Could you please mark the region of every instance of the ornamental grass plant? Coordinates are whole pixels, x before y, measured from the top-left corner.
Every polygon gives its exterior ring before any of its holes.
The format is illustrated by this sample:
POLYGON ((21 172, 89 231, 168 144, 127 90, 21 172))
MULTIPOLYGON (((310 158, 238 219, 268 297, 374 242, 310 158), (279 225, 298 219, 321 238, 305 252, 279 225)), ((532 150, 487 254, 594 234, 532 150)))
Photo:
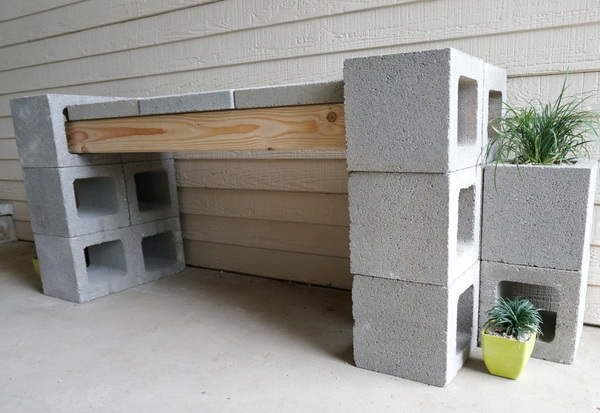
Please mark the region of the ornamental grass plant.
POLYGON ((497 335, 521 341, 528 341, 532 335, 538 336, 542 334, 540 326, 543 322, 539 313, 542 309, 536 308, 529 300, 517 297, 511 300, 501 297, 496 300, 494 307, 487 312, 488 318, 485 329, 485 333, 497 335))
POLYGON ((486 158, 497 166, 500 163, 527 164, 551 165, 558 164, 572 164, 579 158, 590 155, 585 145, 598 137, 598 122, 594 119, 598 114, 584 109, 584 104, 593 95, 585 94, 566 96, 568 74, 564 80, 559 95, 554 102, 544 103, 537 99, 530 101, 522 108, 516 108, 504 102, 505 116, 492 120, 492 125, 497 134, 489 143, 486 150, 486 158))

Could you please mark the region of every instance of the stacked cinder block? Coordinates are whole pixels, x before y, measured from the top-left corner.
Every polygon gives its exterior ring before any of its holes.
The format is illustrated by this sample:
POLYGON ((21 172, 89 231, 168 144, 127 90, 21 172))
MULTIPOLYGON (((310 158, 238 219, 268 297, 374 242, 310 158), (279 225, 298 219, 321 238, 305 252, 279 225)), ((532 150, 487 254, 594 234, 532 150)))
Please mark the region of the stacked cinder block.
POLYGON ((479 279, 479 238, 481 194, 481 151, 486 135, 482 131, 487 115, 486 81, 501 83, 505 79, 484 62, 453 49, 431 51, 346 60, 344 69, 347 152, 349 179, 351 270, 353 274, 354 353, 357 366, 437 386, 445 386, 456 374, 476 344, 479 279))
POLYGON ((485 311, 491 307, 498 296, 513 298, 517 296, 529 299, 537 308, 542 308, 542 335, 537 341, 532 357, 569 364, 574 361, 583 325, 589 260, 589 250, 591 231, 597 162, 580 160, 573 166, 538 166, 517 170, 515 165, 496 168, 486 165, 484 183, 485 191, 482 222, 480 329, 486 320, 485 311), (502 187, 495 188, 495 182, 502 182, 502 187))
POLYGON ((137 154, 73 155, 68 152, 64 126, 68 108, 86 104, 98 117, 115 116, 119 113, 139 114, 137 101, 108 98, 62 95, 42 95, 11 100, 12 113, 31 214, 32 225, 40 267, 44 292, 49 295, 75 302, 83 302, 131 287, 183 269, 184 263, 173 160, 162 154, 137 154))

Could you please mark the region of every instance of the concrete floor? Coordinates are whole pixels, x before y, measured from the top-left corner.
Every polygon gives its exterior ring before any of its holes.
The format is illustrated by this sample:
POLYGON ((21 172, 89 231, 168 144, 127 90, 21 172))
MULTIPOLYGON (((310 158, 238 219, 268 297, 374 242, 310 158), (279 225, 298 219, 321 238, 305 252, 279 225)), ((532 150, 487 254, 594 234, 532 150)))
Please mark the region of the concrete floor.
POLYGON ((0 244, 0 412, 270 412, 438 412, 442 411, 481 412, 529 411, 600 412, 600 327, 585 327, 575 364, 569 366, 532 359, 522 377, 516 381, 491 376, 486 372, 479 348, 453 381, 443 389, 359 369, 353 366, 351 301, 349 292, 332 290, 225 273, 188 268, 183 273, 84 304, 74 304, 42 295, 40 282, 33 273, 30 260, 34 252, 33 243, 0 244))

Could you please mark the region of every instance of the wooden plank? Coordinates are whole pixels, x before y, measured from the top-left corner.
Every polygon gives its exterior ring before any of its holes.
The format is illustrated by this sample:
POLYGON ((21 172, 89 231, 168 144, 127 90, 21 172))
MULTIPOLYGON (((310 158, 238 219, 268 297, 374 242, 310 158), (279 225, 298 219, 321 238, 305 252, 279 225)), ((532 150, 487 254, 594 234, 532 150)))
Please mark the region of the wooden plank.
POLYGON ((301 150, 285 151, 214 151, 192 152, 177 152, 173 153, 174 159, 261 159, 346 159, 346 150, 301 150))
POLYGON ((19 158, 17 146, 15 138, 6 138, 4 139, 0 138, 0 160, 18 160, 19 158))
POLYGON ((584 317, 584 323, 594 325, 600 326, 600 286, 588 286, 587 290, 587 294, 586 307, 584 317))
POLYGON ((0 180, 0 199, 7 200, 26 201, 26 196, 25 189, 23 181, 16 181, 0 180))
POLYGON ((189 265, 261 276, 345 289, 351 289, 352 281, 349 259, 271 250, 191 241, 184 241, 184 247, 187 265, 189 265))
POLYGON ((182 187, 196 187, 212 189, 236 189, 282 191, 347 194, 348 188, 348 174, 345 160, 245 160, 179 160, 175 162, 178 185, 182 187))
POLYGON ((322 225, 234 218, 193 215, 182 215, 181 220, 182 229, 184 239, 205 242, 302 253, 349 258, 349 228, 341 226, 322 225))
POLYGON ((349 226, 348 198, 347 194, 339 194, 263 191, 233 190, 194 188, 180 187, 179 193, 180 214, 191 214, 238 218, 242 218, 316 224, 349 226))
POLYGON ((345 130, 343 104, 333 104, 221 111, 83 121, 69 122, 65 126, 70 153, 153 152, 180 151, 273 150, 340 150, 345 148, 345 130))

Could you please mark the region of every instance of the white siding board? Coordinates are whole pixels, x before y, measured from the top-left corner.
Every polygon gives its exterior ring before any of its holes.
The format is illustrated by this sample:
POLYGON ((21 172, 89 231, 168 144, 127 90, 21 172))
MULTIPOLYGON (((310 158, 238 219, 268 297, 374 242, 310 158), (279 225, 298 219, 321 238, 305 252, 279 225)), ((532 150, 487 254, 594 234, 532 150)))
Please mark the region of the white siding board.
POLYGON ((6 21, 15 19, 65 6, 71 4, 83 1, 84 0, 46 0, 42 1, 38 0, 22 0, 14 1, 4 0, 0 2, 0 23, 6 21))
POLYGON ((0 100, 2 103, 0 111, 6 114, 0 118, 0 138, 10 138, 15 136, 14 127, 10 113, 9 99, 2 99, 0 96, 0 100))
POLYGON ((14 220, 16 235, 18 239, 28 241, 34 241, 31 223, 28 221, 14 220))
MULTIPOLYGON (((27 202, 23 201, 11 201, 8 203, 12 204, 14 212, 13 213, 13 218, 16 220, 26 221, 30 221, 30 215, 28 207, 27 202)), ((0 201, 0 203, 4 203, 6 201, 0 201)))
POLYGON ((0 138, 0 160, 18 160, 19 158, 17 146, 15 138, 6 138, 4 139, 0 138))
POLYGON ((179 191, 180 211, 182 215, 190 214, 222 217, 243 218, 261 220, 283 221, 299 223, 349 226, 348 198, 346 194, 306 193, 292 192, 260 191, 190 188, 180 187, 179 191))
POLYGON ((2 178, 11 181, 23 181, 23 174, 21 166, 19 160, 0 160, 0 171, 2 171, 2 178))
MULTIPOLYGON (((25 190, 24 183, 20 181, 0 180, 0 199, 4 200, 27 201, 25 190)), ((1 172, 4 174, 4 171, 1 172)))

